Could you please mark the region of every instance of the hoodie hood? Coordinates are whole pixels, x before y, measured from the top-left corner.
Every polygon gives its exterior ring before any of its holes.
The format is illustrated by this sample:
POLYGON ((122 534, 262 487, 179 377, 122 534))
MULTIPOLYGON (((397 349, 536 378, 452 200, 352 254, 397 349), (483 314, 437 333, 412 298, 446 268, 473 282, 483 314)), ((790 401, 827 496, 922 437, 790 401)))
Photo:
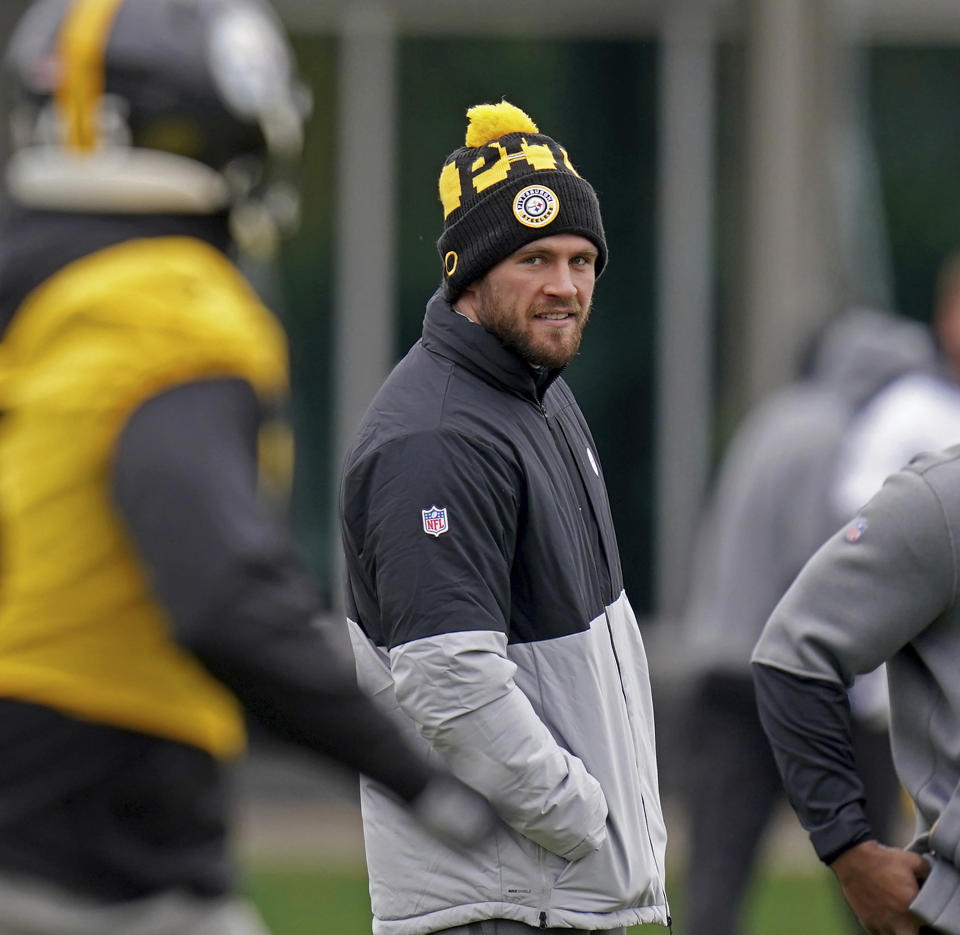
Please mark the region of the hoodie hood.
POLYGON ((829 321, 822 330, 812 355, 809 376, 817 382, 828 386, 842 396, 854 409, 858 408, 893 380, 909 372, 933 372, 937 365, 936 346, 930 331, 919 323, 903 317, 869 308, 851 308, 829 321))

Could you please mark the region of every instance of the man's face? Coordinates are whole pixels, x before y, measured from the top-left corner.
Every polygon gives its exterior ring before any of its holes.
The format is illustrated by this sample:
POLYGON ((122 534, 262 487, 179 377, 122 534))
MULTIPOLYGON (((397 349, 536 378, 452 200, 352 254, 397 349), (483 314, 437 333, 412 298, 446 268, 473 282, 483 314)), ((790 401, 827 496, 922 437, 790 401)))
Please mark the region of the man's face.
POLYGON ((524 246, 490 269, 484 277, 467 287, 456 304, 461 313, 484 326, 533 365, 555 368, 565 365, 576 355, 589 314, 596 275, 595 266, 598 250, 588 238, 572 234, 560 234, 539 239, 524 246))

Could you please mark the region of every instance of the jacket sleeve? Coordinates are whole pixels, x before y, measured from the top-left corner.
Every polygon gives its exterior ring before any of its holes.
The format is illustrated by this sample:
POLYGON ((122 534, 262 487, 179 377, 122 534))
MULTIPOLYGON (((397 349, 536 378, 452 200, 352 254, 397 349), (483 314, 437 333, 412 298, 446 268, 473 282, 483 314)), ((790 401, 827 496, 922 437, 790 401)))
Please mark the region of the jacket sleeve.
POLYGON ((491 449, 452 433, 435 432, 408 437, 379 449, 354 479, 346 510, 367 573, 375 583, 399 706, 456 776, 488 798, 508 825, 552 852, 573 861, 598 848, 605 837, 606 804, 597 781, 588 774, 582 762, 558 743, 514 681, 515 666, 507 657, 510 582, 517 542, 517 515, 523 507, 523 480, 514 464, 491 449), (424 526, 423 510, 445 509, 446 531, 434 536, 424 526))
POLYGON ((867 673, 891 658, 935 620, 954 600, 954 554, 944 514, 936 496, 922 477, 910 469, 892 477, 856 518, 821 547, 777 605, 754 651, 752 658, 761 719, 770 739, 787 793, 820 856, 828 861, 870 833, 862 812, 862 788, 856 775, 848 724, 849 714, 844 690, 857 674, 867 673))
POLYGON ((790 802, 821 860, 829 864, 846 849, 872 836, 872 830, 866 818, 863 785, 855 769, 847 694, 836 682, 803 678, 773 667, 753 664, 758 713, 768 738, 790 802))
POLYGON ((334 759, 379 780, 410 802, 424 789, 431 775, 426 763, 399 736, 395 726, 357 687, 354 672, 332 637, 318 627, 320 604, 309 575, 296 558, 285 521, 257 497, 256 442, 260 410, 251 386, 239 380, 215 380, 181 386, 151 399, 133 414, 121 434, 113 460, 113 495, 159 598, 169 612, 174 639, 197 656, 210 672, 234 692, 251 717, 281 738, 334 759))

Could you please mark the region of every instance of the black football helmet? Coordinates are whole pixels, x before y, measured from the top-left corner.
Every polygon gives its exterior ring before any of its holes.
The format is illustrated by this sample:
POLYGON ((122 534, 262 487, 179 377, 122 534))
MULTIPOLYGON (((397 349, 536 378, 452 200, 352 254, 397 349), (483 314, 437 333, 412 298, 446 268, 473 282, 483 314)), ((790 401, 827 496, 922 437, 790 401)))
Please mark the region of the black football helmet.
POLYGON ((229 210, 235 239, 254 253, 266 254, 276 245, 277 235, 295 226, 298 212, 297 175, 309 102, 308 92, 297 76, 293 56, 279 19, 264 0, 39 0, 30 7, 12 33, 5 60, 10 115, 7 190, 15 201, 41 209, 152 213, 212 213, 229 210))

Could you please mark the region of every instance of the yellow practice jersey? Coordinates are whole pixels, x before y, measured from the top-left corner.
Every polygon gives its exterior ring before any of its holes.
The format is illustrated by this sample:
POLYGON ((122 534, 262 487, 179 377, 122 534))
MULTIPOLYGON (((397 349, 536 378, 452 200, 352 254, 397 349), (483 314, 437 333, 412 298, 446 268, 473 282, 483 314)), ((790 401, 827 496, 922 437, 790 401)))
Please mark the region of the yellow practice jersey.
POLYGON ((126 421, 146 400, 178 385, 205 379, 240 378, 251 384, 266 407, 274 408, 287 394, 287 349, 282 329, 228 260, 208 244, 185 236, 132 240, 94 253, 63 268, 26 297, 0 343, 0 696, 45 705, 80 718, 190 744, 222 758, 239 752, 245 743, 242 714, 234 696, 173 640, 168 616, 152 594, 149 582, 111 497, 111 458, 126 421))

